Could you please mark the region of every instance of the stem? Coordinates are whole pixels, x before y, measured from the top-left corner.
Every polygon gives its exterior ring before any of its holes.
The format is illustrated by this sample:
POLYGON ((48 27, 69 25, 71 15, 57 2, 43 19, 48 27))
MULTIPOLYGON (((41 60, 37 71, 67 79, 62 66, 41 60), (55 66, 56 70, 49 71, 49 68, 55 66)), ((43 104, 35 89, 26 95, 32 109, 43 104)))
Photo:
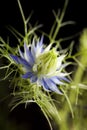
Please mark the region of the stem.
POLYGON ((58 36, 58 33, 60 29, 62 22, 63 19, 65 14, 68 2, 68 0, 65 0, 65 2, 63 10, 61 14, 60 18, 57 18, 57 16, 54 17, 56 17, 57 25, 56 29, 54 33, 53 38, 55 41, 57 34, 58 36))
MULTIPOLYGON (((74 76, 74 78, 73 83, 76 89, 70 90, 69 99, 71 103, 72 106, 77 103, 78 99, 79 89, 79 83, 83 82, 82 81, 83 76, 85 68, 86 68, 87 62, 87 48, 85 43, 83 43, 84 39, 83 39, 82 43, 80 45, 80 50, 78 50, 83 52, 81 56, 79 61, 82 66, 82 68, 79 64, 78 67, 74 76)), ((69 129, 69 123, 71 123, 71 122, 69 122, 67 121, 69 113, 71 113, 68 111, 70 111, 68 107, 67 108, 67 103, 66 101, 62 110, 61 111, 62 122, 61 120, 60 124, 60 130, 64 130, 62 129, 67 130, 80 130, 82 128, 81 123, 82 122, 78 122, 78 118, 79 120, 78 116, 79 114, 78 115, 78 110, 76 107, 76 109, 73 107, 75 115, 72 121, 72 127, 72 128, 70 127, 69 129), (75 123, 77 122, 78 124, 75 123)))
POLYGON ((22 7, 20 3, 20 0, 18 0, 18 3, 19 7, 22 17, 24 25, 24 29, 25 35, 26 37, 27 31, 27 25, 25 17, 23 11, 22 7))

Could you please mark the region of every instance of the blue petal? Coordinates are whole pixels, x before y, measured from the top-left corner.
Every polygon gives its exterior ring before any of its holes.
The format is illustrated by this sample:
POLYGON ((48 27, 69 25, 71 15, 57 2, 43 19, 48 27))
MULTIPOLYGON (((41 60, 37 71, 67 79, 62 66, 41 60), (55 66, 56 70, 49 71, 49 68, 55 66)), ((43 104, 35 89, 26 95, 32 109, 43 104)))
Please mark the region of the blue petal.
POLYGON ((55 77, 51 77, 50 80, 56 84, 60 85, 64 85, 64 83, 60 81, 63 79, 58 77, 59 76, 53 76, 55 77))
POLYGON ((42 36, 41 40, 37 42, 36 47, 36 53, 37 55, 43 52, 44 51, 43 46, 43 36, 42 36))
POLYGON ((26 74, 22 75, 23 76, 21 77, 27 79, 25 78, 30 78, 34 75, 33 74, 32 72, 27 72, 26 74))
POLYGON ((37 77, 36 75, 32 75, 31 79, 30 77, 31 82, 36 82, 38 78, 37 77))
POLYGON ((31 70, 32 68, 32 67, 25 59, 21 58, 20 58, 17 56, 15 56, 11 54, 10 56, 17 64, 21 64, 26 68, 24 69, 31 70))
POLYGON ((29 50, 29 58, 28 56, 29 60, 29 62, 32 66, 35 62, 35 60, 31 52, 31 50, 29 50))
POLYGON ((22 58, 18 58, 18 62, 24 66, 25 68, 30 69, 31 69, 31 67, 29 63, 24 59, 22 58))
POLYGON ((27 46, 25 42, 24 45, 24 56, 28 63, 29 62, 32 66, 34 63, 34 59, 31 53, 31 52, 27 46))
POLYGON ((46 91, 49 91, 50 90, 49 87, 44 80, 44 79, 43 77, 40 81, 41 84, 46 91))
POLYGON ((30 80, 32 83, 37 81, 37 76, 33 74, 35 73, 30 72, 25 73, 27 74, 22 75, 22 78, 26 78, 24 79, 30 78, 30 80))
POLYGON ((58 88, 55 83, 51 81, 51 80, 46 78, 45 81, 45 82, 49 87, 50 90, 55 92, 59 94, 63 94, 62 93, 58 88))
POLYGON ((40 41, 38 41, 36 47, 37 49, 40 48, 42 49, 43 45, 43 36, 42 36, 40 41))
POLYGON ((69 79, 65 77, 61 77, 61 80, 63 80, 69 83, 71 81, 69 79))
POLYGON ((19 57, 17 56, 13 56, 15 55, 10 54, 10 57, 17 63, 19 63, 19 59, 18 61, 19 57))

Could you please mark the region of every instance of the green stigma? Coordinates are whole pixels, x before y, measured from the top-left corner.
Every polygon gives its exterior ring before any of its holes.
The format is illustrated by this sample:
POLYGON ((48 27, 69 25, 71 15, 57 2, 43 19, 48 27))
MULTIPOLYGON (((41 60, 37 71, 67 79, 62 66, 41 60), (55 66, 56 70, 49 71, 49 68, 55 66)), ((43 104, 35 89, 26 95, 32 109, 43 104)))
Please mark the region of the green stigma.
POLYGON ((57 53, 55 49, 53 49, 48 52, 46 52, 37 57, 36 63, 34 64, 33 69, 34 72, 37 72, 38 76, 49 74, 55 71, 56 71, 57 67, 57 53))

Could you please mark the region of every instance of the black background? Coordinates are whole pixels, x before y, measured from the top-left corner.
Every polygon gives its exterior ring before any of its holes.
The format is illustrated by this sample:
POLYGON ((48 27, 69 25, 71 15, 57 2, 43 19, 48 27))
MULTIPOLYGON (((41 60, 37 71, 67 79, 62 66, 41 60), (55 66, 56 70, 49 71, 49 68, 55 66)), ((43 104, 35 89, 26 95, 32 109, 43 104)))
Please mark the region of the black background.
MULTIPOLYGON (((42 29, 43 30, 48 33, 53 23, 54 19, 54 17, 52 11, 53 10, 57 11, 59 8, 62 9, 64 4, 64 0, 48 0, 50 1, 40 0, 20 0, 24 11, 25 17, 28 17, 32 10, 34 12, 31 19, 31 24, 35 24, 37 20, 39 23, 44 25, 42 29)), ((25 110, 24 105, 20 106, 17 108, 12 112, 10 114, 8 118, 10 120, 16 121, 17 125, 22 124, 20 125, 24 124, 25 130, 33 130, 37 129, 38 130, 40 129, 49 130, 49 128, 46 121, 39 108, 35 105, 36 104, 32 105, 25 110)), ((6 28, 6 26, 10 25, 14 27, 23 33, 23 24, 17 1, 18 0, 0 0, 0 36, 4 38, 8 37, 10 34, 6 28)), ((75 21, 76 23, 75 25, 71 27, 69 26, 63 33, 63 35, 71 35, 78 32, 82 31, 83 29, 87 27, 87 7, 86 0, 70 0, 68 4, 68 5, 64 19, 65 21, 70 20, 75 21)), ((0 105, 2 105, 1 103, 0 105)))
MULTIPOLYGON (((22 7, 24 11, 25 17, 27 18, 31 12, 32 11, 34 12, 30 21, 32 25, 33 24, 34 24, 38 21, 39 23, 44 25, 42 29, 46 32, 48 33, 53 23, 54 17, 52 11, 53 10, 55 10, 57 12, 58 9, 62 9, 64 4, 64 1, 66 0, 53 0, 49 1, 41 0, 40 1, 38 0, 20 0, 21 2, 22 7)), ((0 36, 4 36, 4 37, 8 35, 7 32, 5 25, 6 26, 10 25, 16 28, 20 31, 23 32, 23 24, 21 16, 18 5, 17 0, 1 0, 0 3, 0 36)), ((64 19, 65 21, 70 20, 75 21, 76 23, 76 25, 70 28, 70 27, 63 33, 66 34, 67 32, 67 36, 69 34, 73 34, 73 33, 81 31, 83 28, 87 27, 87 7, 86 0, 69 0, 68 6, 66 12, 64 19)))

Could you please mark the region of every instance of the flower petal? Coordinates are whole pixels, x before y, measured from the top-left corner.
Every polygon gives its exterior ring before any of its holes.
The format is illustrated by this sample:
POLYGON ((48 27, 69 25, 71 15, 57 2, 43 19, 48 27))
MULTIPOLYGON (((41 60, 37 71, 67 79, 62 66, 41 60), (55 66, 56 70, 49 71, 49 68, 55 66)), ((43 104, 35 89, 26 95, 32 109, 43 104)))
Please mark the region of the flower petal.
POLYGON ((59 67, 58 66, 57 71, 61 71, 62 70, 66 67, 71 64, 70 61, 69 63, 61 64, 59 69, 59 67))
POLYGON ((32 77, 30 79, 32 83, 37 81, 38 77, 37 79, 37 76, 32 74, 32 77))
POLYGON ((22 58, 18 58, 18 62, 24 66, 26 67, 24 68, 31 69, 31 67, 29 63, 24 59, 22 58))
POLYGON ((24 57, 27 62, 32 66, 34 63, 34 59, 31 53, 31 52, 25 42, 24 44, 24 57))
POLYGON ((22 75, 23 76, 21 77, 27 79, 25 78, 30 78, 34 75, 33 74, 32 72, 27 72, 26 74, 22 75))
POLYGON ((45 83, 48 85, 50 90, 55 92, 59 94, 63 94, 62 93, 58 88, 54 82, 53 82, 49 79, 44 79, 45 83))
POLYGON ((38 46, 41 47, 43 46, 43 37, 42 35, 40 42, 39 40, 39 44, 36 45, 40 45, 38 46))
POLYGON ((63 80, 69 83, 71 81, 69 79, 65 77, 61 77, 61 80, 63 80))
POLYGON ((22 58, 24 58, 24 54, 23 53, 20 49, 18 45, 18 50, 21 57, 22 58))
POLYGON ((69 75, 71 73, 64 73, 60 72, 62 73, 57 73, 57 76, 60 78, 64 77, 69 75))
POLYGON ((44 50, 44 52, 48 52, 50 49, 52 45, 50 43, 44 50))
POLYGON ((31 53, 33 57, 33 58, 35 62, 36 56, 36 49, 35 44, 35 40, 34 38, 31 46, 31 53))
POLYGON ((37 57, 42 53, 44 49, 43 48, 43 36, 40 41, 37 42, 36 47, 36 57, 37 57))
POLYGON ((58 57, 58 61, 57 64, 58 62, 57 66, 58 70, 61 66, 62 62, 66 55, 62 55, 58 57))
POLYGON ((17 63, 19 63, 19 59, 18 61, 19 57, 17 56, 13 56, 15 55, 10 54, 10 57, 17 63))
POLYGON ((39 80, 40 84, 42 85, 44 90, 49 91, 50 91, 49 87, 44 80, 44 78, 43 78, 39 80))
POLYGON ((60 78, 56 76, 52 77, 49 79, 56 84, 61 85, 65 85, 63 84, 65 83, 61 82, 62 78, 58 79, 60 78))

